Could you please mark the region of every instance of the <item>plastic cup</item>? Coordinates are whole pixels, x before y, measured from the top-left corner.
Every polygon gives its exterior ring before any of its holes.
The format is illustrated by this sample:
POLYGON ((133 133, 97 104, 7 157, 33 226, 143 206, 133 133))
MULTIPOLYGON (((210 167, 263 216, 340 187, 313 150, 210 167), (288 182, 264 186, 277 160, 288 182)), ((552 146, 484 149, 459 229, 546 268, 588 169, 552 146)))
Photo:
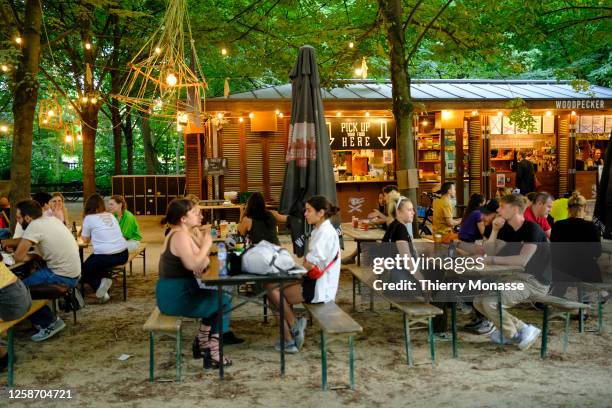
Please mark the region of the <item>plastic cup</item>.
POLYGON ((433 233, 434 243, 441 243, 442 241, 442 234, 436 233, 434 235, 433 233))
POLYGON ((358 228, 359 224, 359 219, 357 217, 353 216, 352 219, 352 224, 353 228, 358 228))

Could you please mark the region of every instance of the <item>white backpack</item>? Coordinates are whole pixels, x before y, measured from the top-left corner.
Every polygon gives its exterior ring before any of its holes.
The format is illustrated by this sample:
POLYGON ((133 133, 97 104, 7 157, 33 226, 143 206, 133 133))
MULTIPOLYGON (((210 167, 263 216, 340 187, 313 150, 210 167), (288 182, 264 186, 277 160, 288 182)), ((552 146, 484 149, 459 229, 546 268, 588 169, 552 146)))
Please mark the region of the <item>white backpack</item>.
POLYGON ((295 267, 295 262, 288 250, 264 240, 262 240, 256 245, 249 249, 241 256, 242 260, 242 271, 249 273, 261 275, 274 274, 281 272, 287 272, 295 267))

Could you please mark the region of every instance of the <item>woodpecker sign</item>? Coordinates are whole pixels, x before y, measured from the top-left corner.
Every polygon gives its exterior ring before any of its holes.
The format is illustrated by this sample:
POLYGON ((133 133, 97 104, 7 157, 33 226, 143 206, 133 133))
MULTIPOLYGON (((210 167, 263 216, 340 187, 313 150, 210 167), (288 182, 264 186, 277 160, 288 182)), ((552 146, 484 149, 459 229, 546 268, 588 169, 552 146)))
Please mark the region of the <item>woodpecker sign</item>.
POLYGON ((334 118, 326 118, 330 140, 330 146, 332 150, 371 149, 395 149, 395 125, 392 118, 352 118, 336 117, 334 118))

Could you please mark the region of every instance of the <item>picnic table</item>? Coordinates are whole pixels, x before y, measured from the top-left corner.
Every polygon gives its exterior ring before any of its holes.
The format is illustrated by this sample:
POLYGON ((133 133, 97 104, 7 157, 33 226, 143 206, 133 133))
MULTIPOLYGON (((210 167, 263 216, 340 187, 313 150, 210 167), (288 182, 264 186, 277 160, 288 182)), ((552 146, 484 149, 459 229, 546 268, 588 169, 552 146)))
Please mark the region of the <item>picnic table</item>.
MULTIPOLYGON (((262 284, 271 283, 278 283, 280 292, 279 317, 280 351, 280 369, 281 377, 284 377, 285 371, 285 351, 284 328, 284 297, 283 292, 285 284, 299 281, 302 274, 307 272, 303 268, 297 267, 294 273, 284 273, 261 275, 243 273, 245 274, 223 276, 219 276, 216 257, 211 257, 211 263, 208 272, 201 276, 201 281, 207 285, 217 286, 218 311, 222 310, 223 286, 235 286, 247 283, 254 282, 262 284)), ((224 362, 223 345, 223 336, 219 336, 219 361, 224 362)), ((224 380, 224 366, 221 362, 219 365, 219 379, 224 380)), ((222 323, 223 313, 218 313, 218 327, 222 327, 222 323)), ((232 311, 248 302, 243 302, 231 308, 232 311)))

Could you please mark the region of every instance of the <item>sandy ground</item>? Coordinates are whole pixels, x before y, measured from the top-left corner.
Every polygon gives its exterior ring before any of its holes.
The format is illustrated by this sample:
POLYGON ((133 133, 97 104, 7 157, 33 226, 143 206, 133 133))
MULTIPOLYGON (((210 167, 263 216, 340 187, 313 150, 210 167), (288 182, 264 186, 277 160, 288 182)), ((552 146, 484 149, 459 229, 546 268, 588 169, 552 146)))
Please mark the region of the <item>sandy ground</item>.
MULTIPOLYGON (((155 305, 154 290, 163 231, 157 224, 160 217, 138 217, 148 246, 146 277, 142 272, 142 263, 138 259, 134 264, 134 275, 128 277, 128 301, 122 302, 120 279, 110 290, 112 300, 101 306, 88 296, 86 308, 78 312, 78 324, 73 324, 71 316, 62 314, 68 327, 54 338, 38 344, 28 340, 33 330, 27 321, 16 329, 16 356, 15 389, 71 389, 73 400, 8 401, 8 406, 76 406, 181 407, 203 405, 221 407, 262 406, 338 407, 342 406, 429 407, 433 406, 478 407, 586 406, 601 407, 612 405, 611 357, 612 307, 608 304, 606 310, 606 328, 603 334, 591 332, 579 334, 573 321, 568 354, 562 355, 562 324, 558 322, 552 325, 549 360, 541 361, 539 355, 539 344, 525 353, 512 346, 501 352, 486 339, 460 331, 459 359, 452 359, 450 342, 438 343, 438 359, 435 367, 430 364, 425 330, 413 330, 413 345, 416 367, 410 368, 406 365, 403 342, 401 313, 390 311, 385 302, 376 302, 375 312, 366 311, 368 299, 364 298, 359 312, 351 314, 365 329, 356 340, 356 390, 320 391, 321 373, 318 328, 308 326, 305 347, 298 355, 287 355, 287 373, 284 380, 279 379, 279 355, 272 348, 278 332, 273 320, 264 325, 260 306, 250 305, 240 309, 233 314, 232 328, 247 343, 226 348, 226 354, 233 359, 235 365, 227 369, 225 382, 218 381, 217 371, 202 371, 201 361, 191 358, 191 341, 197 330, 197 324, 191 319, 183 322, 183 377, 181 383, 161 382, 150 384, 148 380, 148 337, 141 327, 155 305), (122 353, 130 356, 125 362, 117 359, 122 353)), ((332 385, 348 382, 348 348, 344 340, 330 344, 329 363, 329 380, 332 385)), ((174 340, 157 341, 157 376, 171 379, 174 375, 174 340)), ((350 311, 351 283, 349 276, 343 276, 337 302, 346 311, 350 311)), ((520 308, 516 315, 540 326, 541 312, 520 308)), ((0 388, 0 406, 4 405, 9 393, 0 388)), ((587 328, 595 329, 595 318, 587 322, 587 328)), ((354 242, 347 242, 346 253, 354 248, 354 242)), ((6 379, 4 372, 0 378, 0 387, 4 386, 6 379)), ((468 316, 460 316, 460 324, 467 322, 468 316)))

